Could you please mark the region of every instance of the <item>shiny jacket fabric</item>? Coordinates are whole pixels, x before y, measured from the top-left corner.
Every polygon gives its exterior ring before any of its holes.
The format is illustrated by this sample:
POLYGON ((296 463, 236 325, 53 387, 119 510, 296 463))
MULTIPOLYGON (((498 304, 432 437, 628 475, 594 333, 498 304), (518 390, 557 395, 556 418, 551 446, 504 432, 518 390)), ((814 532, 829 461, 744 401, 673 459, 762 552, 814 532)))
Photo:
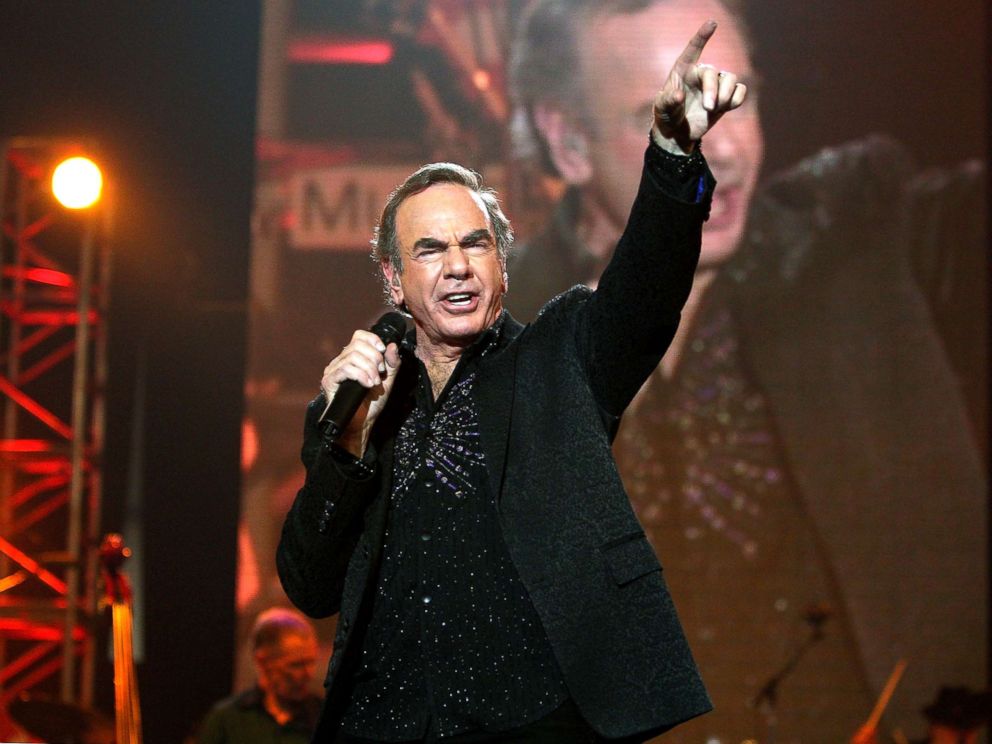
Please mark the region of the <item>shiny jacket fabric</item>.
MULTIPOLYGON (((513 561, 544 626, 571 695, 584 717, 601 734, 610 738, 664 730, 710 709, 710 703, 687 645, 657 559, 633 513, 609 449, 622 412, 661 357, 674 335, 699 255, 701 227, 708 211, 713 179, 702 163, 708 188, 700 203, 683 202, 659 183, 660 155, 650 147, 641 185, 624 234, 596 292, 577 286, 549 302, 537 319, 526 327, 507 317, 498 347, 481 362, 475 386, 482 442, 491 483, 498 496, 500 526, 513 561)), ((337 730, 370 612, 389 502, 393 442, 400 423, 398 401, 415 370, 401 367, 391 401, 373 429, 368 460, 373 471, 359 478, 345 472, 324 449, 315 421, 325 401, 321 395, 308 407, 303 452, 308 477, 287 517, 277 555, 279 574, 289 598, 305 613, 318 618, 340 612, 335 649, 327 674, 328 695, 314 741, 331 741, 337 730)))

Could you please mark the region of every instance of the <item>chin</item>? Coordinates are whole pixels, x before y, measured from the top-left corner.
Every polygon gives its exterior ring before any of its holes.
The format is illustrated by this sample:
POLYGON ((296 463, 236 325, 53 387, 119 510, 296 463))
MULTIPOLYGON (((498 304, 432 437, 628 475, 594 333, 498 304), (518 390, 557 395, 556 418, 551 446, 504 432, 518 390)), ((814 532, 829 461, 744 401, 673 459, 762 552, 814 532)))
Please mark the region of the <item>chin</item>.
POLYGON ((448 338, 462 340, 472 340, 485 330, 485 324, 479 320, 479 322, 461 323, 451 325, 444 328, 445 334, 448 338))
POLYGON ((492 308, 485 308, 479 307, 472 313, 461 315, 453 315, 440 311, 434 313, 429 317, 425 329, 431 335, 436 334, 437 339, 444 342, 458 345, 470 343, 489 327, 499 315, 499 311, 493 312, 492 308))
POLYGON ((473 313, 459 316, 448 316, 442 325, 447 329, 462 335, 467 335, 480 332, 487 326, 486 318, 488 314, 480 308, 473 313))

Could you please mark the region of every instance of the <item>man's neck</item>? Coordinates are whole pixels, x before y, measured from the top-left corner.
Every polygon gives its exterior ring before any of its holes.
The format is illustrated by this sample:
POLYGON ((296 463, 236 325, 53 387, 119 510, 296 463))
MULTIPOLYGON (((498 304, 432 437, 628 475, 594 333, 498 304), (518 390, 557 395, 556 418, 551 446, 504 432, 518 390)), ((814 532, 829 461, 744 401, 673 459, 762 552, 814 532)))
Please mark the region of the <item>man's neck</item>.
POLYGON ((272 692, 263 689, 263 704, 265 709, 279 725, 284 725, 293 719, 302 709, 304 703, 290 703, 279 700, 272 692))
POLYGON ((415 354, 425 366, 430 380, 434 399, 436 400, 444 389, 463 355, 468 351, 498 324, 504 312, 501 306, 497 306, 494 318, 479 335, 456 344, 432 341, 418 326, 416 334, 416 343, 415 354))
POLYGON ((430 379, 433 396, 436 401, 444 389, 467 346, 435 345, 425 339, 421 339, 418 333, 418 341, 416 349, 416 355, 423 363, 430 379))

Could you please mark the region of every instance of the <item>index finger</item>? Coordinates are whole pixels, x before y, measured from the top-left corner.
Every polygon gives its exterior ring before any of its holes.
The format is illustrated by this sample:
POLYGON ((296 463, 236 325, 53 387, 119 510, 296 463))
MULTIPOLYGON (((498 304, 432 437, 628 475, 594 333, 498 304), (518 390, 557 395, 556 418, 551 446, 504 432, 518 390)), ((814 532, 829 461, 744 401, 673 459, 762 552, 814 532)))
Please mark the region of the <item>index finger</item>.
POLYGON ((679 57, 677 63, 679 65, 693 65, 698 61, 705 46, 709 39, 716 30, 717 24, 715 20, 708 20, 702 24, 679 57))

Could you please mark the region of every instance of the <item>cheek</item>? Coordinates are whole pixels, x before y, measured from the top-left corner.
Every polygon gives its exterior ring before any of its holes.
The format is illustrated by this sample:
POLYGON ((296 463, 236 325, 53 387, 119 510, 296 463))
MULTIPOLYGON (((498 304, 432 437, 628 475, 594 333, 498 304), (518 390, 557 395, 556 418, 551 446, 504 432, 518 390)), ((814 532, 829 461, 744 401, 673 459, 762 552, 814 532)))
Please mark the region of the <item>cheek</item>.
POLYGON ((499 297, 505 294, 508 288, 508 275, 505 267, 501 265, 497 269, 494 275, 494 285, 498 288, 496 293, 499 297))
POLYGON ((747 151, 750 155, 748 159, 752 166, 751 178, 756 180, 758 172, 762 164, 764 155, 764 141, 759 129, 757 130, 748 138, 746 145, 747 151))
POLYGON ((611 179, 617 182, 636 181, 640 172, 640 167, 648 141, 649 128, 647 124, 642 127, 635 127, 628 122, 625 126, 620 126, 609 135, 603 137, 596 151, 597 165, 601 173, 610 174, 611 179))
POLYGON ((614 129, 611 134, 605 136, 602 141, 602 155, 604 159, 621 167, 627 166, 631 163, 640 163, 647 145, 650 128, 649 122, 636 125, 630 121, 625 121, 614 129))
MULTIPOLYGON (((764 140, 759 118, 754 114, 744 116, 739 119, 733 132, 733 139, 736 149, 750 170, 749 176, 755 177, 763 161, 764 149, 764 140)), ((728 117, 733 117, 736 112, 731 112, 728 117)), ((722 119, 718 126, 725 124, 722 119)))

